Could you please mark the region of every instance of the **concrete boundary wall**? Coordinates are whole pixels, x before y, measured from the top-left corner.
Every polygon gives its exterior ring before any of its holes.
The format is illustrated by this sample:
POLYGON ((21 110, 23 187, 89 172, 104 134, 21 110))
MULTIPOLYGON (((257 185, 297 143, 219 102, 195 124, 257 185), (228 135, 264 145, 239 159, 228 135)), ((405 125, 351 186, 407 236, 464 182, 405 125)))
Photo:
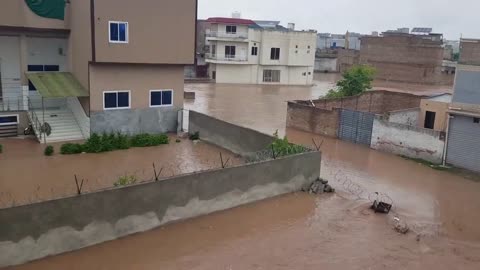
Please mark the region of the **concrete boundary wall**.
POLYGON ((372 135, 371 148, 382 151, 393 153, 399 155, 425 160, 439 164, 442 162, 445 143, 442 132, 396 123, 388 122, 377 116, 374 121, 372 135))
POLYGON ((223 169, 213 170, 190 174, 167 179, 161 181, 142 184, 29 205, 5 209, 0 209, 0 267, 21 264, 29 261, 78 249, 155 228, 161 225, 226 209, 287 193, 298 191, 319 177, 320 173, 321 154, 316 151, 272 160, 223 169))
POLYGON ((208 142, 229 150, 234 153, 243 156, 249 156, 259 151, 266 149, 273 141, 275 137, 247 128, 238 126, 195 111, 189 111, 189 133, 192 134, 198 131, 201 139, 208 142))

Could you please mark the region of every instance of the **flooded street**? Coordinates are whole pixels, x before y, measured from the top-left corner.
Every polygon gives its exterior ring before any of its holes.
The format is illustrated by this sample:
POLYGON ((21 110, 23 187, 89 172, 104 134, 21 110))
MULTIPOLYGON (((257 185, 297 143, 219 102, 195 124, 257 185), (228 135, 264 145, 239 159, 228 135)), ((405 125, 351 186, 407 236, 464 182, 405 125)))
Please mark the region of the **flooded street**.
POLYGON ((302 193, 292 194, 165 226, 155 230, 17 267, 11 269, 161 269, 235 270, 259 269, 480 269, 480 184, 447 172, 438 171, 396 156, 375 151, 363 146, 285 128, 286 100, 316 98, 325 93, 333 84, 335 77, 329 74, 313 88, 303 87, 243 86, 204 84, 188 84, 185 88, 196 92, 196 100, 187 102, 185 108, 199 111, 230 122, 271 134, 278 129, 281 134, 286 134, 291 141, 306 145, 313 145, 312 139, 322 143, 322 174, 338 191, 332 195, 310 195, 302 193), (388 215, 376 215, 369 210, 369 197, 372 192, 382 192, 388 194, 394 202, 393 214, 388 215), (406 236, 393 231, 393 219, 396 215, 412 229, 406 236))

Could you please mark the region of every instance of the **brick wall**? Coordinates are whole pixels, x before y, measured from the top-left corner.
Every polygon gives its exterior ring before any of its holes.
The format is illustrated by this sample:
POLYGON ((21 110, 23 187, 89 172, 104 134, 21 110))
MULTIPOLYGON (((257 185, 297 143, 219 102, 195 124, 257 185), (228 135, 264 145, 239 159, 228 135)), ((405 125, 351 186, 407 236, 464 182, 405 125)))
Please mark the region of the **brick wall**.
POLYGON ((460 45, 460 57, 459 62, 460 64, 473 65, 480 65, 480 40, 476 40, 462 39, 460 45))
POLYGON ((326 99, 312 100, 316 107, 313 107, 311 101, 294 101, 288 102, 287 121, 287 127, 298 129, 304 131, 327 136, 336 137, 339 124, 339 109, 346 109, 358 111, 369 112, 377 114, 383 114, 388 112, 420 107, 421 100, 423 97, 410 94, 379 90, 381 91, 370 91, 354 97, 341 98, 337 99, 326 99))
POLYGON ((441 83, 441 72, 444 50, 442 47, 442 42, 433 41, 410 35, 402 36, 372 37, 362 37, 362 45, 360 53, 360 64, 369 64, 377 69, 376 79, 414 83, 434 84, 441 83))
POLYGON ((287 119, 287 127, 296 129, 317 134, 333 137, 337 136, 338 125, 339 121, 339 110, 328 110, 316 108, 309 106, 305 104, 294 102, 288 102, 287 119))

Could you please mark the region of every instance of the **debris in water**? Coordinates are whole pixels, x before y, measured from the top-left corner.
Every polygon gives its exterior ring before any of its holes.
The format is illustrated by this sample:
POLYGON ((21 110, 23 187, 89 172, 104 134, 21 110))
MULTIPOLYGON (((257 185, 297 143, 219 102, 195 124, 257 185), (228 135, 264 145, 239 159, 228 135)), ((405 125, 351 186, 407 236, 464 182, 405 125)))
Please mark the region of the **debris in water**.
POLYGON ((380 192, 376 192, 371 195, 375 195, 375 199, 372 199, 372 196, 369 196, 371 201, 373 202, 371 209, 373 209, 375 213, 381 213, 388 214, 390 211, 392 207, 393 203, 393 201, 388 195, 379 193, 380 192))
MULTIPOLYGON (((403 234, 407 234, 409 231, 410 230, 408 224, 406 222, 402 222, 399 217, 395 217, 394 220, 394 229, 399 233, 403 234)), ((419 237, 417 235, 417 241, 419 241, 419 237)))
POLYGON ((319 178, 313 182, 310 186, 303 189, 304 192, 309 192, 310 194, 314 194, 331 193, 335 192, 335 189, 331 186, 328 184, 328 180, 324 180, 324 179, 319 178))

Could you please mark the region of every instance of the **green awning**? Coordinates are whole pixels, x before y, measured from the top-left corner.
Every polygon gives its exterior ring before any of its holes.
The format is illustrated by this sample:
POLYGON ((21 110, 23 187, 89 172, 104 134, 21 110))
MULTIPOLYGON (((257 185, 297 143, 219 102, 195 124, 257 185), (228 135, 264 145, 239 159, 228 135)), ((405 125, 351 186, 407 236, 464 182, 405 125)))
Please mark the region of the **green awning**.
POLYGON ((42 97, 47 98, 70 97, 84 97, 89 96, 88 92, 72 74, 68 72, 35 72, 33 73, 26 73, 27 78, 28 78, 38 91, 42 97))

